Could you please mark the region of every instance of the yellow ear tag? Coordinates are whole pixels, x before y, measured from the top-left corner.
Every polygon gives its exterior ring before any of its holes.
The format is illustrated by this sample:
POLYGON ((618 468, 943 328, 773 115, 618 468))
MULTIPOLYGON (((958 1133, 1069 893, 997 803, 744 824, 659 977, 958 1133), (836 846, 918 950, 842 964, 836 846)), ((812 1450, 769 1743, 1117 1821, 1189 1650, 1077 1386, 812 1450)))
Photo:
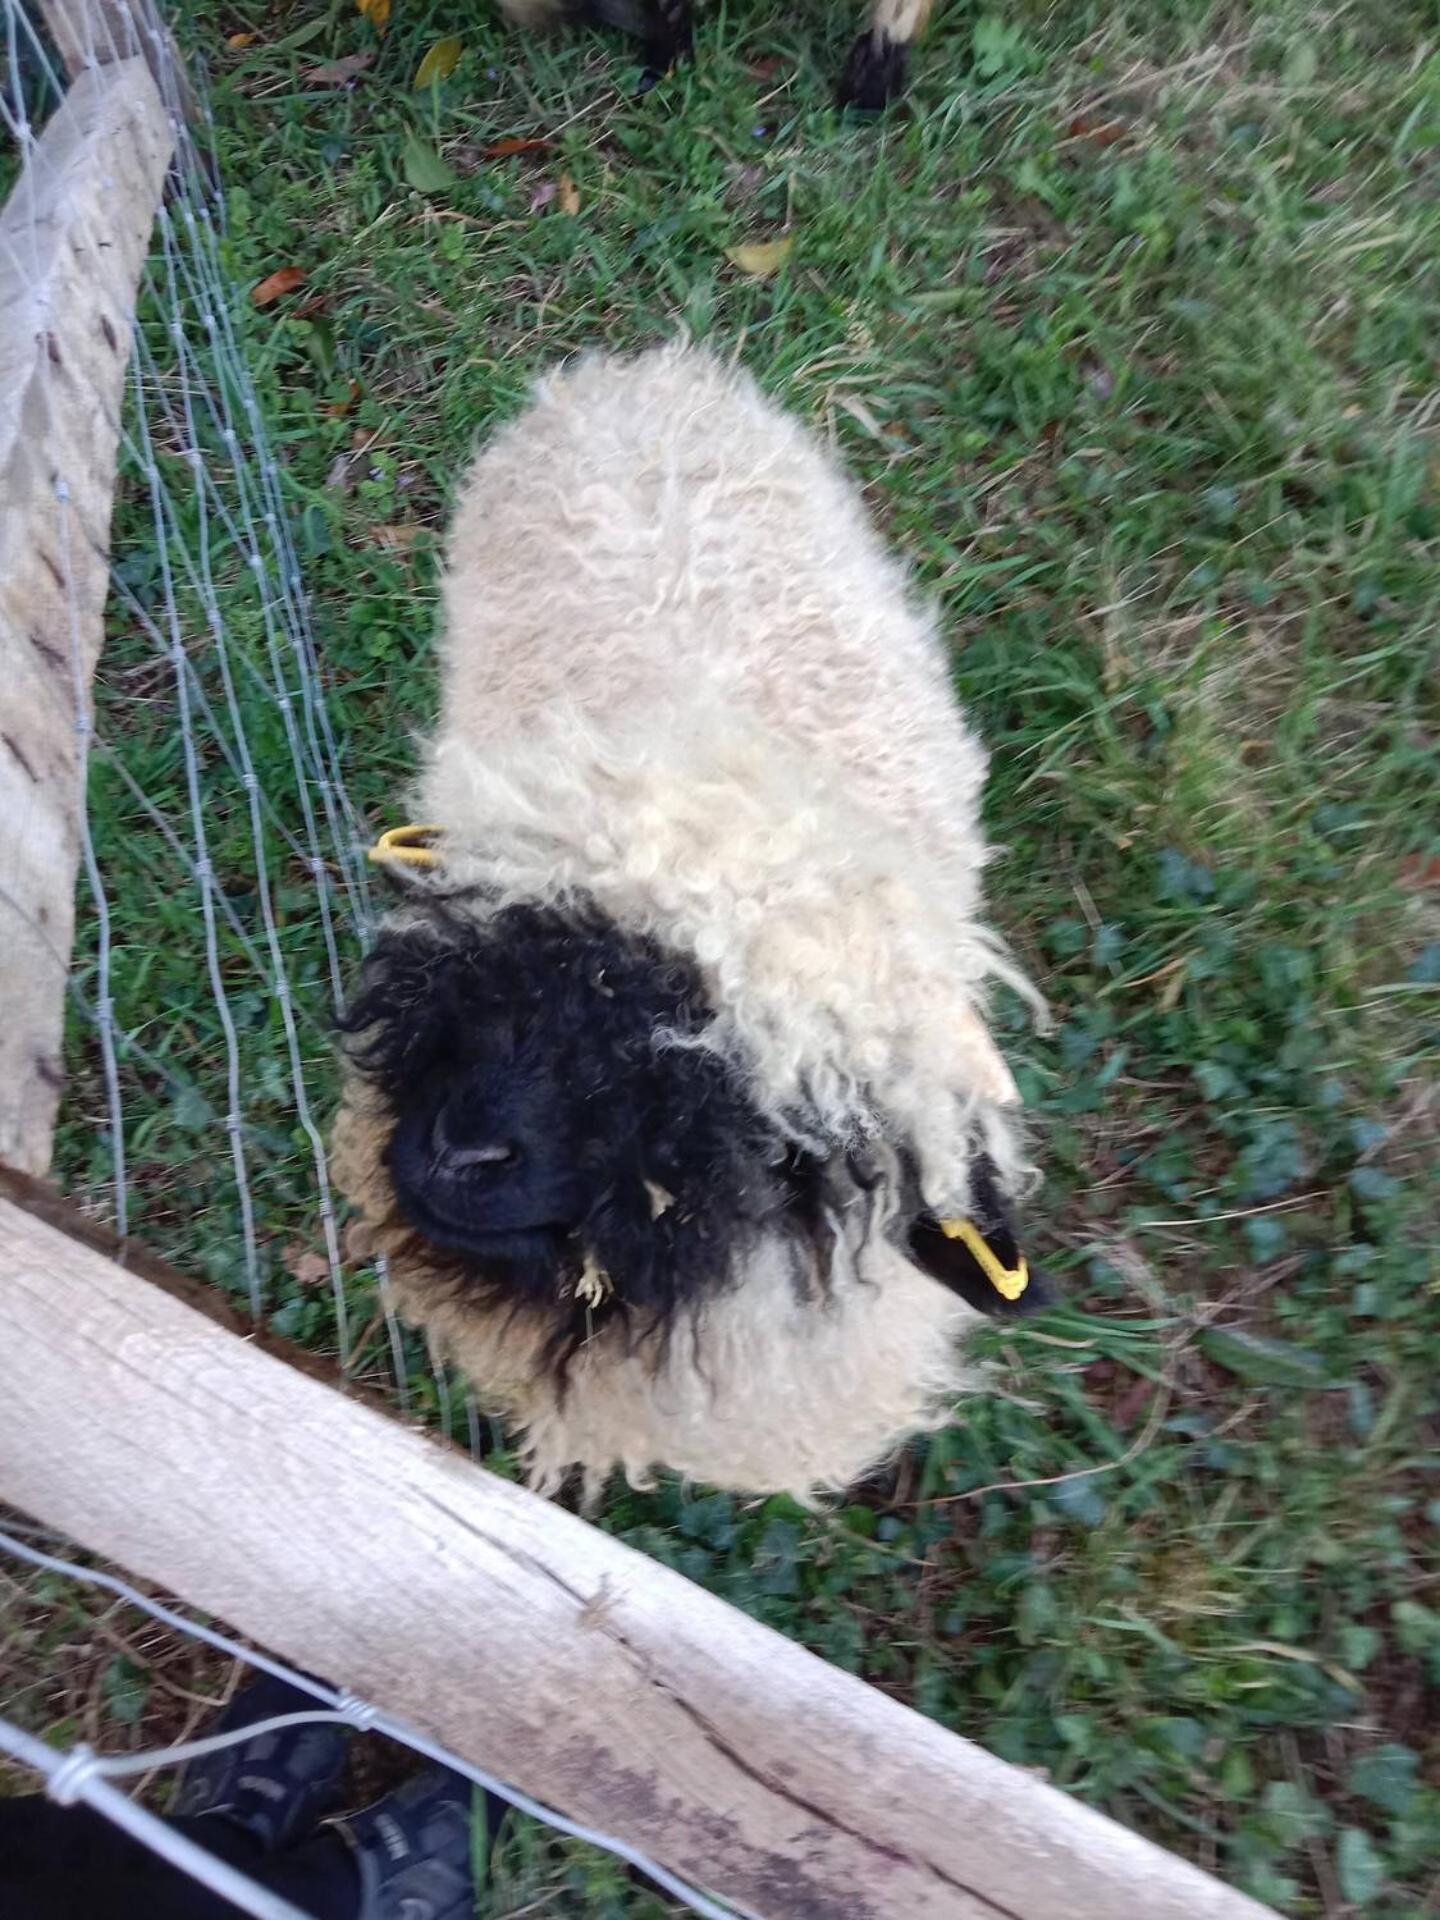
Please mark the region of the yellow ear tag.
POLYGON ((1028 1264, 1022 1256, 1014 1269, 1006 1268, 971 1221, 959 1218, 939 1220, 940 1231, 948 1238, 961 1241, 972 1255, 991 1284, 1005 1300, 1013 1302, 1023 1294, 1029 1283, 1028 1264))
POLYGON ((409 824, 391 829, 382 834, 376 844, 367 850, 367 859, 376 865, 391 862, 427 868, 439 867, 442 863, 442 856, 424 842, 442 832, 438 826, 409 824))

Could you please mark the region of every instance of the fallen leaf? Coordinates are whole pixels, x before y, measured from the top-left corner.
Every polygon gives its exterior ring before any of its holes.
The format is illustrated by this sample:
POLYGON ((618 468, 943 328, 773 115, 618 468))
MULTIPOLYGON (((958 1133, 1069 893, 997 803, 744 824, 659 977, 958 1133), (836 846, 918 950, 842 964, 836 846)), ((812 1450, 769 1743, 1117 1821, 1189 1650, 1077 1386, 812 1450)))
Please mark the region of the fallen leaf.
POLYGON ((253 44, 259 37, 256 32, 238 32, 227 36, 226 46, 234 50, 241 50, 253 44))
POLYGON ((1440 855, 1429 857, 1416 853, 1408 856, 1401 864, 1400 877, 1402 885, 1409 889, 1422 890, 1440 885, 1440 855))
POLYGON ((581 207, 581 198, 568 171, 560 175, 557 194, 557 202, 560 212, 569 215, 577 215, 581 207))
POLYGON ((444 159, 429 145, 413 132, 406 136, 402 158, 403 169, 406 181, 415 190, 427 194, 441 192, 454 184, 455 175, 444 159))
POLYGON ((481 160, 491 161, 523 154, 548 150, 552 142, 542 137, 506 137, 483 148, 480 153, 481 160))
POLYGON ((541 211, 553 201, 557 191, 556 184, 552 181, 543 181, 535 189, 529 202, 529 212, 534 213, 541 211))
POLYGON ((1106 147, 1117 144, 1126 138, 1130 130, 1125 122, 1117 120, 1101 121, 1082 114, 1070 119, 1067 130, 1070 137, 1087 139, 1099 146, 1106 147))
POLYGON ((746 243, 724 249, 726 257, 743 273, 752 278, 765 279, 776 273, 789 257, 794 245, 794 235, 783 235, 773 240, 764 242, 746 243))
POLYGON ((1111 1413, 1113 1423, 1123 1429, 1128 1428, 1148 1405, 1157 1389, 1155 1383, 1143 1377, 1134 1379, 1114 1403, 1111 1413))
POLYGON ((292 265, 277 270, 258 283, 252 291, 252 303, 257 307, 264 307, 284 295, 294 291, 304 283, 307 277, 305 269, 292 265))
POLYGON ((415 89, 423 89, 433 82, 447 78, 456 68, 463 52, 463 44, 459 36, 447 36, 433 44, 424 55, 416 72, 413 84, 415 89))
POLYGON ((417 523, 397 523, 388 525, 371 525, 368 530, 373 542, 379 547, 393 551, 406 551, 412 548, 426 530, 417 523))
POLYGON ((384 34, 389 21, 391 9, 391 0, 355 0, 356 10, 370 21, 378 33, 384 34))
POLYGON ((347 398, 328 404, 325 409, 327 417, 339 419, 345 416, 363 391, 361 384, 358 380, 351 379, 347 398))
POLYGON ((346 86, 375 61, 374 49, 348 55, 331 62, 322 63, 306 70, 303 76, 307 83, 318 86, 346 86))
POLYGON ((327 1258, 320 1253, 306 1250, 298 1243, 290 1243, 283 1250, 282 1259, 286 1270, 301 1286, 313 1286, 321 1284, 328 1279, 330 1270, 327 1258))

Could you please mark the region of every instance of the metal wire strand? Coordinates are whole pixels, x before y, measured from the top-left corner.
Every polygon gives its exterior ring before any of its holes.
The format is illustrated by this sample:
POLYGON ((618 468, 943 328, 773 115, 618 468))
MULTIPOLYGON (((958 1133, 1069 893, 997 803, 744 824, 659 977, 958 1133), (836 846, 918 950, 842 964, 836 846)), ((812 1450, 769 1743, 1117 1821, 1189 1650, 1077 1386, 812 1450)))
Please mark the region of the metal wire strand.
MULTIPOLYGON (((0 1531, 0 1549, 38 1568, 111 1593, 168 1626, 314 1697, 321 1705, 315 1713, 278 1716, 271 1722, 137 1755, 107 1757, 90 1755, 85 1780, 136 1773, 244 1741, 273 1725, 339 1722, 381 1733, 435 1763, 448 1768, 543 1824, 624 1860, 706 1920, 759 1920, 746 1909, 717 1903, 623 1840, 576 1822, 459 1756, 357 1695, 316 1680, 154 1600, 120 1578, 50 1554, 5 1531, 0 1531)), ((64 1757, 23 1735, 19 1736, 46 1756, 47 1781, 64 1757)), ((0 1720, 0 1745, 8 1724, 0 1720)))

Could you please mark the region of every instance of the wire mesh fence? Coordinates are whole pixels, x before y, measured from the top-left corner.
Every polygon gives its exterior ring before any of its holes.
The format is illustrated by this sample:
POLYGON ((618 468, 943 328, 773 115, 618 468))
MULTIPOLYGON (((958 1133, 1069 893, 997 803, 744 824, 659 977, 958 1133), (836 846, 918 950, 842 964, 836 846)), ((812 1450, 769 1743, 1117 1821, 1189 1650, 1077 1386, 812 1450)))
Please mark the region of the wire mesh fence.
MULTIPOLYGON (((92 692, 79 670, 68 681, 89 770, 80 832, 82 891, 68 985, 67 1092, 56 1137, 54 1175, 86 1210, 206 1279, 255 1321, 332 1355, 347 1375, 388 1392, 399 1409, 480 1450, 488 1437, 472 1403, 393 1313, 384 1265, 350 1258, 328 1179, 324 1130, 334 1071, 331 1022, 373 918, 362 826, 306 600, 303 558, 313 526, 273 442, 249 368, 244 315, 226 273, 226 203, 208 152, 204 75, 187 73, 148 7, 66 7, 88 66, 145 48, 177 140, 141 284, 120 434, 104 652, 92 692)), ((594 1846, 706 1915, 722 1910, 619 1842, 573 1824, 341 1691, 299 1675, 69 1553, 19 1520, 0 1540, 6 1647, 25 1649, 25 1680, 0 1692, 24 1725, 0 1719, 0 1752, 44 1776, 52 1798, 91 1805, 247 1912, 268 1917, 297 1911, 185 1841, 111 1781, 154 1780, 203 1745, 203 1716, 244 1668, 279 1674, 317 1699, 316 1718, 380 1732, 494 1792, 528 1818, 511 1838, 527 1865, 512 1888, 527 1910, 559 1910, 583 1882, 583 1911, 671 1911, 656 1895, 633 1905, 623 1874, 594 1867, 594 1846), (124 1687, 197 1643, 219 1658, 175 1688, 186 1703, 177 1738, 101 1758, 73 1715, 47 1713, 36 1661, 64 1659, 64 1641, 36 1621, 95 1621, 96 1595, 163 1642, 146 1658, 113 1625, 104 1674, 120 1673, 90 1733, 125 1726, 124 1687), (556 1835, 582 1847, 556 1856, 556 1835)), ((64 97, 68 78, 39 9, 4 0, 1 111, 17 168, 47 165, 39 133, 64 97)), ((65 578, 80 528, 66 472, 51 475, 54 542, 65 578)), ((0 924, 15 907, 0 873, 0 924)), ((23 232, 11 267, 28 270, 23 232)))

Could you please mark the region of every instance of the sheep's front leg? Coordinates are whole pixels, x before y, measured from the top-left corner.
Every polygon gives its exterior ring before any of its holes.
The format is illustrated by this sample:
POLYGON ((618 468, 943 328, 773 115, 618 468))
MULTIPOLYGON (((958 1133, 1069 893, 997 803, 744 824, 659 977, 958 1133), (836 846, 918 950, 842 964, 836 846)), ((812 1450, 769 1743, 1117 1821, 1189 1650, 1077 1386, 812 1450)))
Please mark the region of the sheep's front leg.
POLYGON ((638 30, 641 38, 645 69, 640 90, 645 93, 677 65, 690 58, 693 48, 693 26, 690 0, 643 0, 640 13, 642 23, 638 30))
POLYGON ((908 46, 922 33, 930 13, 933 0, 873 0, 870 23, 852 45, 838 89, 839 105, 877 113, 905 91, 908 46))

